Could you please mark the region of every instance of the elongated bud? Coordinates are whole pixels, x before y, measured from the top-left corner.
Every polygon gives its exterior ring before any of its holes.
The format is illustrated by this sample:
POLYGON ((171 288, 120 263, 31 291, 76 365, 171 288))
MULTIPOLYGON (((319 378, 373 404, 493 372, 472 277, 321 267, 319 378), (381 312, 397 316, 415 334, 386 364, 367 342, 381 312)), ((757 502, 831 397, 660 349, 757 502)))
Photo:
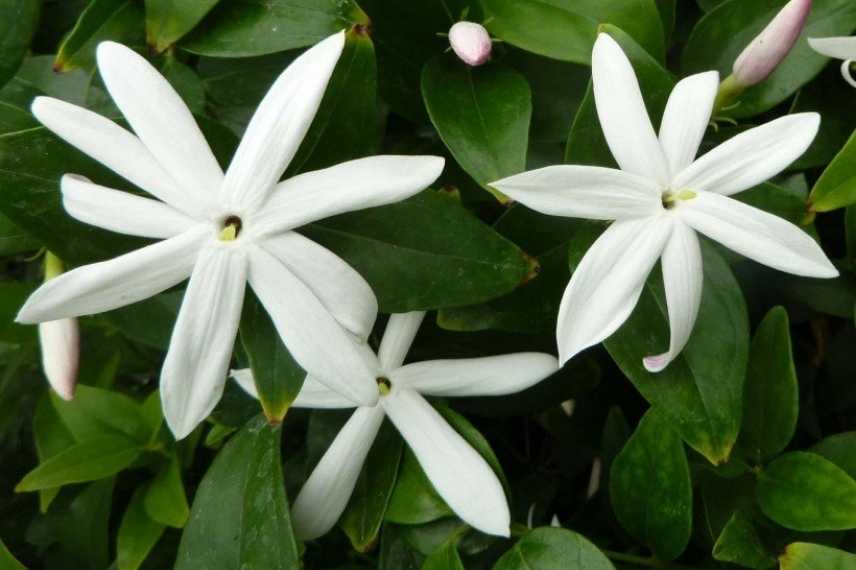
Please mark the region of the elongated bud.
MULTIPOLYGON (((38 328, 42 357, 43 370, 51 386, 59 396, 66 400, 72 400, 77 380, 79 361, 79 329, 77 320, 73 318, 68 318, 40 323, 38 328)), ((53 253, 47 252, 45 259, 45 281, 52 279, 63 272, 62 262, 53 253)))
POLYGON ((480 24, 462 21, 454 24, 449 31, 449 41, 453 50, 460 59, 471 66, 479 66, 485 63, 490 59, 492 48, 492 41, 486 29, 480 24))
POLYGON ((765 80, 787 56, 797 41, 805 25, 811 9, 811 0, 790 0, 768 25, 747 47, 736 60, 733 69, 733 74, 737 83, 744 87, 755 85, 765 80))

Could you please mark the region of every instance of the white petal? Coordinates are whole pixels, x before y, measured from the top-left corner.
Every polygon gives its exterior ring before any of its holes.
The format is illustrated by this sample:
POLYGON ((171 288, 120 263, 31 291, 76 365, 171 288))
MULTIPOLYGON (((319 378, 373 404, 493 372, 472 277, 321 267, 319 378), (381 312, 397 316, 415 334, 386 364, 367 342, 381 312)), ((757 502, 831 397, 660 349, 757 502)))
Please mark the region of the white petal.
POLYGON ((678 82, 670 96, 663 117, 659 134, 659 139, 672 173, 678 173, 691 164, 695 158, 710 120, 719 84, 719 74, 715 70, 690 76, 678 82))
POLYGON ((739 134, 707 153, 676 175, 673 185, 674 190, 689 188, 694 191, 707 191, 725 195, 735 194, 764 182, 782 171, 805 152, 816 136, 820 122, 820 115, 816 113, 801 113, 782 117, 739 134))
POLYGON ((250 211, 262 204, 280 178, 298 149, 316 114, 333 71, 344 47, 345 33, 341 32, 329 37, 308 50, 292 62, 273 84, 256 111, 246 129, 242 140, 227 171, 221 198, 232 207, 242 207, 250 211))
POLYGON ((402 365, 425 316, 425 311, 415 311, 406 313, 391 314, 387 323, 378 352, 378 357, 382 370, 389 373, 402 365))
POLYGON ((206 211, 193 199, 193 195, 183 191, 138 138, 112 121, 86 109, 50 97, 37 97, 32 103, 32 112, 40 122, 64 140, 155 197, 190 215, 202 216, 206 211))
POLYGON ((828 57, 844 60, 852 60, 856 59, 856 36, 852 37, 809 38, 808 42, 811 48, 817 52, 828 57))
POLYGON ((107 41, 99 44, 96 52, 99 71, 112 98, 140 139, 177 184, 197 206, 198 211, 206 211, 213 204, 223 180, 223 173, 202 133, 188 108, 173 88, 148 61, 132 50, 120 44, 107 41))
POLYGON ((532 352, 466 359, 424 361, 406 365, 394 371, 391 376, 393 384, 415 390, 420 393, 435 396, 465 397, 470 396, 497 396, 515 393, 530 387, 554 373, 558 368, 557 358, 552 355, 532 352))
POLYGON ((548 215, 572 217, 600 220, 610 220, 651 215, 661 209, 662 188, 651 179, 619 170, 592 166, 558 165, 543 168, 515 175, 491 184, 506 195, 534 210, 548 215))
POLYGON ((856 87, 856 78, 853 77, 851 70, 851 65, 855 62, 852 60, 846 60, 842 62, 841 69, 841 75, 850 86, 856 87))
POLYGON ((376 358, 368 346, 341 326, 306 285, 270 254, 258 247, 249 247, 250 257, 249 281, 258 297, 270 315, 284 343, 300 366, 327 386, 359 405, 374 405, 379 397, 376 380, 378 369, 376 358))
POLYGON ((45 374, 51 386, 58 395, 66 400, 71 400, 74 394, 78 372, 79 356, 79 328, 77 319, 60 319, 39 324, 38 329, 42 358, 42 363, 45 374))
POLYGON ((202 250, 190 279, 174 329, 161 375, 160 390, 165 419, 176 439, 184 438, 209 415, 221 397, 228 373, 242 308, 247 277, 247 260, 242 251, 231 248, 215 246, 202 250))
POLYGON ((262 247, 277 258, 281 262, 309 288, 339 323, 348 330, 365 340, 371 332, 377 315, 378 306, 376 297, 370 286, 358 272, 331 251, 295 232, 288 232, 270 237, 262 242, 262 247))
POLYGON ((742 255, 773 268, 800 276, 830 278, 838 276, 838 272, 820 247, 809 235, 793 224, 781 218, 735 200, 715 193, 699 192, 696 198, 683 202, 677 209, 679 215, 689 226, 742 255))
POLYGON ((79 267, 48 281, 33 293, 17 315, 17 322, 33 323, 104 312, 137 302, 157 294, 181 282, 190 275, 202 242, 210 236, 210 227, 196 227, 181 235, 134 251, 110 260, 79 267))
POLYGON ((292 516, 295 534, 299 540, 311 540, 324 534, 334 526, 346 507, 366 458, 384 418, 384 412, 380 406, 358 408, 343 427, 323 456, 300 491, 292 508, 292 516))
POLYGON ((672 220, 668 214, 656 217, 614 222, 595 242, 584 256, 571 278, 560 305, 557 328, 557 341, 562 365, 579 352, 604 340, 620 327, 630 315, 638 300, 647 277, 660 255, 671 232, 672 220))
POLYGON ((68 174, 63 176, 61 183, 64 209, 73 217, 85 223, 120 233, 151 238, 168 238, 181 234, 196 223, 193 219, 164 203, 94 184, 84 177, 68 174))
POLYGON ((232 369, 230 372, 230 377, 235 380, 238 385, 250 396, 255 399, 258 399, 258 393, 256 389, 252 371, 249 367, 242 369, 232 369))
MULTIPOLYGON (((292 404, 293 407, 320 409, 338 409, 354 407, 354 403, 330 389, 311 375, 307 375, 299 394, 292 404)), ((258 400, 258 396, 251 369, 231 370, 231 377, 238 383, 240 387, 252 397, 258 400)))
POLYGON ((666 368, 683 349, 689 339, 695 323, 702 295, 703 273, 701 252, 696 232, 679 220, 674 222, 672 233, 664 249, 661 261, 670 327, 670 342, 668 352, 644 358, 643 363, 648 372, 659 372, 666 368))
POLYGON ((600 33, 595 43, 592 58, 592 74, 593 88, 598 115, 605 137, 615 159, 623 170, 650 178, 662 185, 668 184, 670 176, 667 162, 647 112, 637 79, 631 63, 615 40, 605 33, 600 33))
POLYGON ((321 219, 343 213, 397 202, 405 199, 426 188, 437 179, 443 169, 444 158, 429 156, 376 156, 347 162, 326 169, 304 173, 280 183, 254 221, 260 234, 268 234, 295 228, 321 219))
POLYGON ((484 533, 507 537, 510 533, 510 513, 502 486, 496 475, 481 455, 468 444, 421 395, 410 389, 394 389, 391 394, 380 400, 390 419, 395 425, 410 447, 437 492, 463 521, 484 533))

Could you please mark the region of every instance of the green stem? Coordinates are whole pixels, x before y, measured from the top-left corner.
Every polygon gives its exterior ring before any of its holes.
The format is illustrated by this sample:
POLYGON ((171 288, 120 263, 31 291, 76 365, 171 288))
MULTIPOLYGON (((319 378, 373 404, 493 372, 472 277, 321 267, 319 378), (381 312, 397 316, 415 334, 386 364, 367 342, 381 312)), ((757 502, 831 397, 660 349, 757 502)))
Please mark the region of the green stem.
POLYGON ((48 280, 58 276, 63 273, 64 267, 61 259, 51 252, 46 250, 44 263, 45 265, 45 280, 48 280))
POLYGON ((733 75, 730 75, 721 82, 715 101, 712 116, 718 116, 721 111, 734 105, 745 90, 745 87, 737 82, 733 75))

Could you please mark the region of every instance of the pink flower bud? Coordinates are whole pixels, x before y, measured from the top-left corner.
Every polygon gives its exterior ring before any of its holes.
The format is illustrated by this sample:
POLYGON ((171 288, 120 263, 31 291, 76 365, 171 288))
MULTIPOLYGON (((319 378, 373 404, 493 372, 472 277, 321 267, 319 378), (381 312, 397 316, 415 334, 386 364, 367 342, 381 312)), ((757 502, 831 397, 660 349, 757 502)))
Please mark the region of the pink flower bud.
POLYGON ((766 79, 786 57, 795 44, 803 29, 811 9, 811 0, 790 0, 767 26, 747 47, 736 60, 733 69, 734 78, 741 85, 745 87, 755 85, 766 79))
POLYGON ((480 66, 490 59, 492 48, 491 39, 486 29, 480 24, 462 21, 454 24, 449 31, 449 41, 452 48, 458 57, 470 66, 480 66))
POLYGON ((70 318, 46 322, 39 324, 38 329, 41 348, 43 369, 48 380, 53 389, 65 400, 71 400, 74 394, 77 379, 79 359, 79 331, 77 319, 70 318))

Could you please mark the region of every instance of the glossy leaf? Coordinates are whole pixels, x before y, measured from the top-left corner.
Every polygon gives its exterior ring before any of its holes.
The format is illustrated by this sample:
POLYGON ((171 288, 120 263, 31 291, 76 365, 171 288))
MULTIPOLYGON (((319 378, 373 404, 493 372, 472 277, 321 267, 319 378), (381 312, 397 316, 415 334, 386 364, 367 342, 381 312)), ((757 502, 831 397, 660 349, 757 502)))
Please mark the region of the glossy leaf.
POLYGON ((813 188, 809 197, 810 209, 817 212, 824 212, 851 205, 856 202, 856 130, 845 145, 826 168, 813 188))
POLYGON ((410 449, 405 447, 396 483, 389 501, 385 515, 385 520, 400 524, 421 524, 433 521, 443 517, 455 514, 437 493, 410 449))
POLYGON ((37 341, 36 327, 17 324, 14 320, 20 308, 35 289, 34 285, 13 281, 0 281, 0 341, 18 344, 23 343, 31 343, 37 341))
POLYGON ((525 535, 495 563, 493 570, 553 570, 559 568, 566 570, 614 570, 614 567, 607 557, 583 536, 569 530, 557 528, 538 528, 525 535))
POLYGON ((299 558, 292 530, 282 477, 280 450, 280 429, 267 425, 263 418, 256 417, 228 442, 218 454, 196 491, 189 521, 183 533, 175 568, 179 570, 194 570, 201 567, 211 570, 239 570, 245 568, 299 568, 299 558))
POLYGON ((13 224, 6 216, 0 214, 0 256, 8 256, 39 249, 40 245, 39 242, 13 224))
POLYGON ((313 45, 328 36, 352 25, 368 25, 368 18, 352 0, 248 0, 240 2, 221 2, 198 28, 181 42, 181 47, 196 54, 218 57, 249 57, 268 54, 313 45))
POLYGON ((499 62, 472 68, 450 54, 433 59, 427 63, 422 72, 422 95, 431 120, 444 142, 463 169, 482 186, 525 170, 528 138, 532 109, 530 88, 524 76, 499 62))
POLYGON ((159 524, 176 528, 183 528, 189 516, 189 508, 181 476, 181 469, 178 457, 174 455, 163 466, 156 476, 147 486, 143 500, 143 504, 147 517, 159 524))
POLYGON ((776 307, 769 312, 756 331, 751 346, 745 387, 743 423, 738 444, 745 457, 757 465, 778 454, 788 445, 796 429, 799 404, 799 389, 792 356, 788 315, 784 308, 776 307))
POLYGON ((715 559, 724 562, 730 562, 744 567, 762 570, 773 567, 776 563, 776 559, 766 549, 750 517, 741 511, 736 511, 720 534, 713 548, 712 554, 715 559))
POLYGON ((463 563, 457 549, 453 543, 447 543, 432 553, 423 563, 421 570, 465 570, 463 563))
POLYGON ((40 0, 1 0, 0 5, 0 45, 0 86, 4 85, 15 73, 28 51, 31 38, 36 30, 40 11, 40 0))
MULTIPOLYGON (((57 413, 48 396, 43 396, 38 403, 33 418, 33 430, 38 458, 41 463, 63 451, 67 448, 75 444, 74 437, 62 421, 57 413)), ((59 492, 59 488, 39 490, 40 512, 46 512, 51 503, 59 492)))
POLYGON ((849 474, 852 479, 856 480, 856 431, 850 431, 833 435, 824 439, 811 448, 811 451, 824 457, 835 464, 849 474))
POLYGON ((151 430, 143 415, 140 404, 127 396, 117 392, 85 385, 77 385, 74 401, 65 401, 54 394, 50 394, 52 403, 63 422, 79 443, 106 435, 120 435, 143 444, 147 444, 151 436, 151 430))
POLYGON ((4 543, 0 539, 0 566, 7 570, 26 570, 26 567, 21 564, 12 554, 8 549, 4 543))
POLYGON ((788 528, 804 531, 839 530, 856 528, 856 481, 843 470, 830 461, 817 454, 804 452, 792 452, 781 456, 768 465, 759 475, 757 494, 761 510, 772 520, 788 528))
POLYGON ((143 9, 138 3, 131 0, 92 0, 81 14, 75 26, 59 47, 54 64, 54 69, 58 71, 68 71, 79 68, 93 69, 95 62, 95 50, 100 41, 111 40, 128 45, 138 45, 142 43, 143 35, 143 9))
POLYGON ((660 59, 664 57, 664 30, 655 0, 643 0, 629 4, 622 0, 482 0, 487 26, 492 34, 520 48, 553 58, 588 65, 591 60, 591 50, 600 24, 609 23, 625 29, 648 50, 660 59))
POLYGON ((117 540, 117 562, 118 570, 137 570, 141 565, 160 538, 165 530, 165 526, 149 518, 144 507, 144 501, 146 486, 137 488, 124 514, 119 528, 117 540))
POLYGON ((636 430, 612 463, 609 480, 612 508, 623 527, 635 538, 649 547, 659 559, 669 560, 677 558, 687 546, 692 528, 692 486, 689 469, 682 441, 672 428, 666 415, 653 408, 647 412, 640 422, 636 430))
POLYGON ((148 44, 158 52, 162 52, 194 28, 211 9, 217 4, 220 0, 197 0, 190 2, 185 2, 173 0, 145 0, 146 26, 146 39, 148 44))
POLYGON ((781 570, 847 570, 856 566, 856 554, 823 545, 797 542, 789 545, 779 559, 781 570))
POLYGON ((336 253, 363 275, 377 294, 381 312, 392 313, 471 304, 484 301, 509 292, 529 277, 530 263, 521 250, 470 214, 450 195, 429 190, 400 203, 339 216, 305 228, 306 235, 336 253))

